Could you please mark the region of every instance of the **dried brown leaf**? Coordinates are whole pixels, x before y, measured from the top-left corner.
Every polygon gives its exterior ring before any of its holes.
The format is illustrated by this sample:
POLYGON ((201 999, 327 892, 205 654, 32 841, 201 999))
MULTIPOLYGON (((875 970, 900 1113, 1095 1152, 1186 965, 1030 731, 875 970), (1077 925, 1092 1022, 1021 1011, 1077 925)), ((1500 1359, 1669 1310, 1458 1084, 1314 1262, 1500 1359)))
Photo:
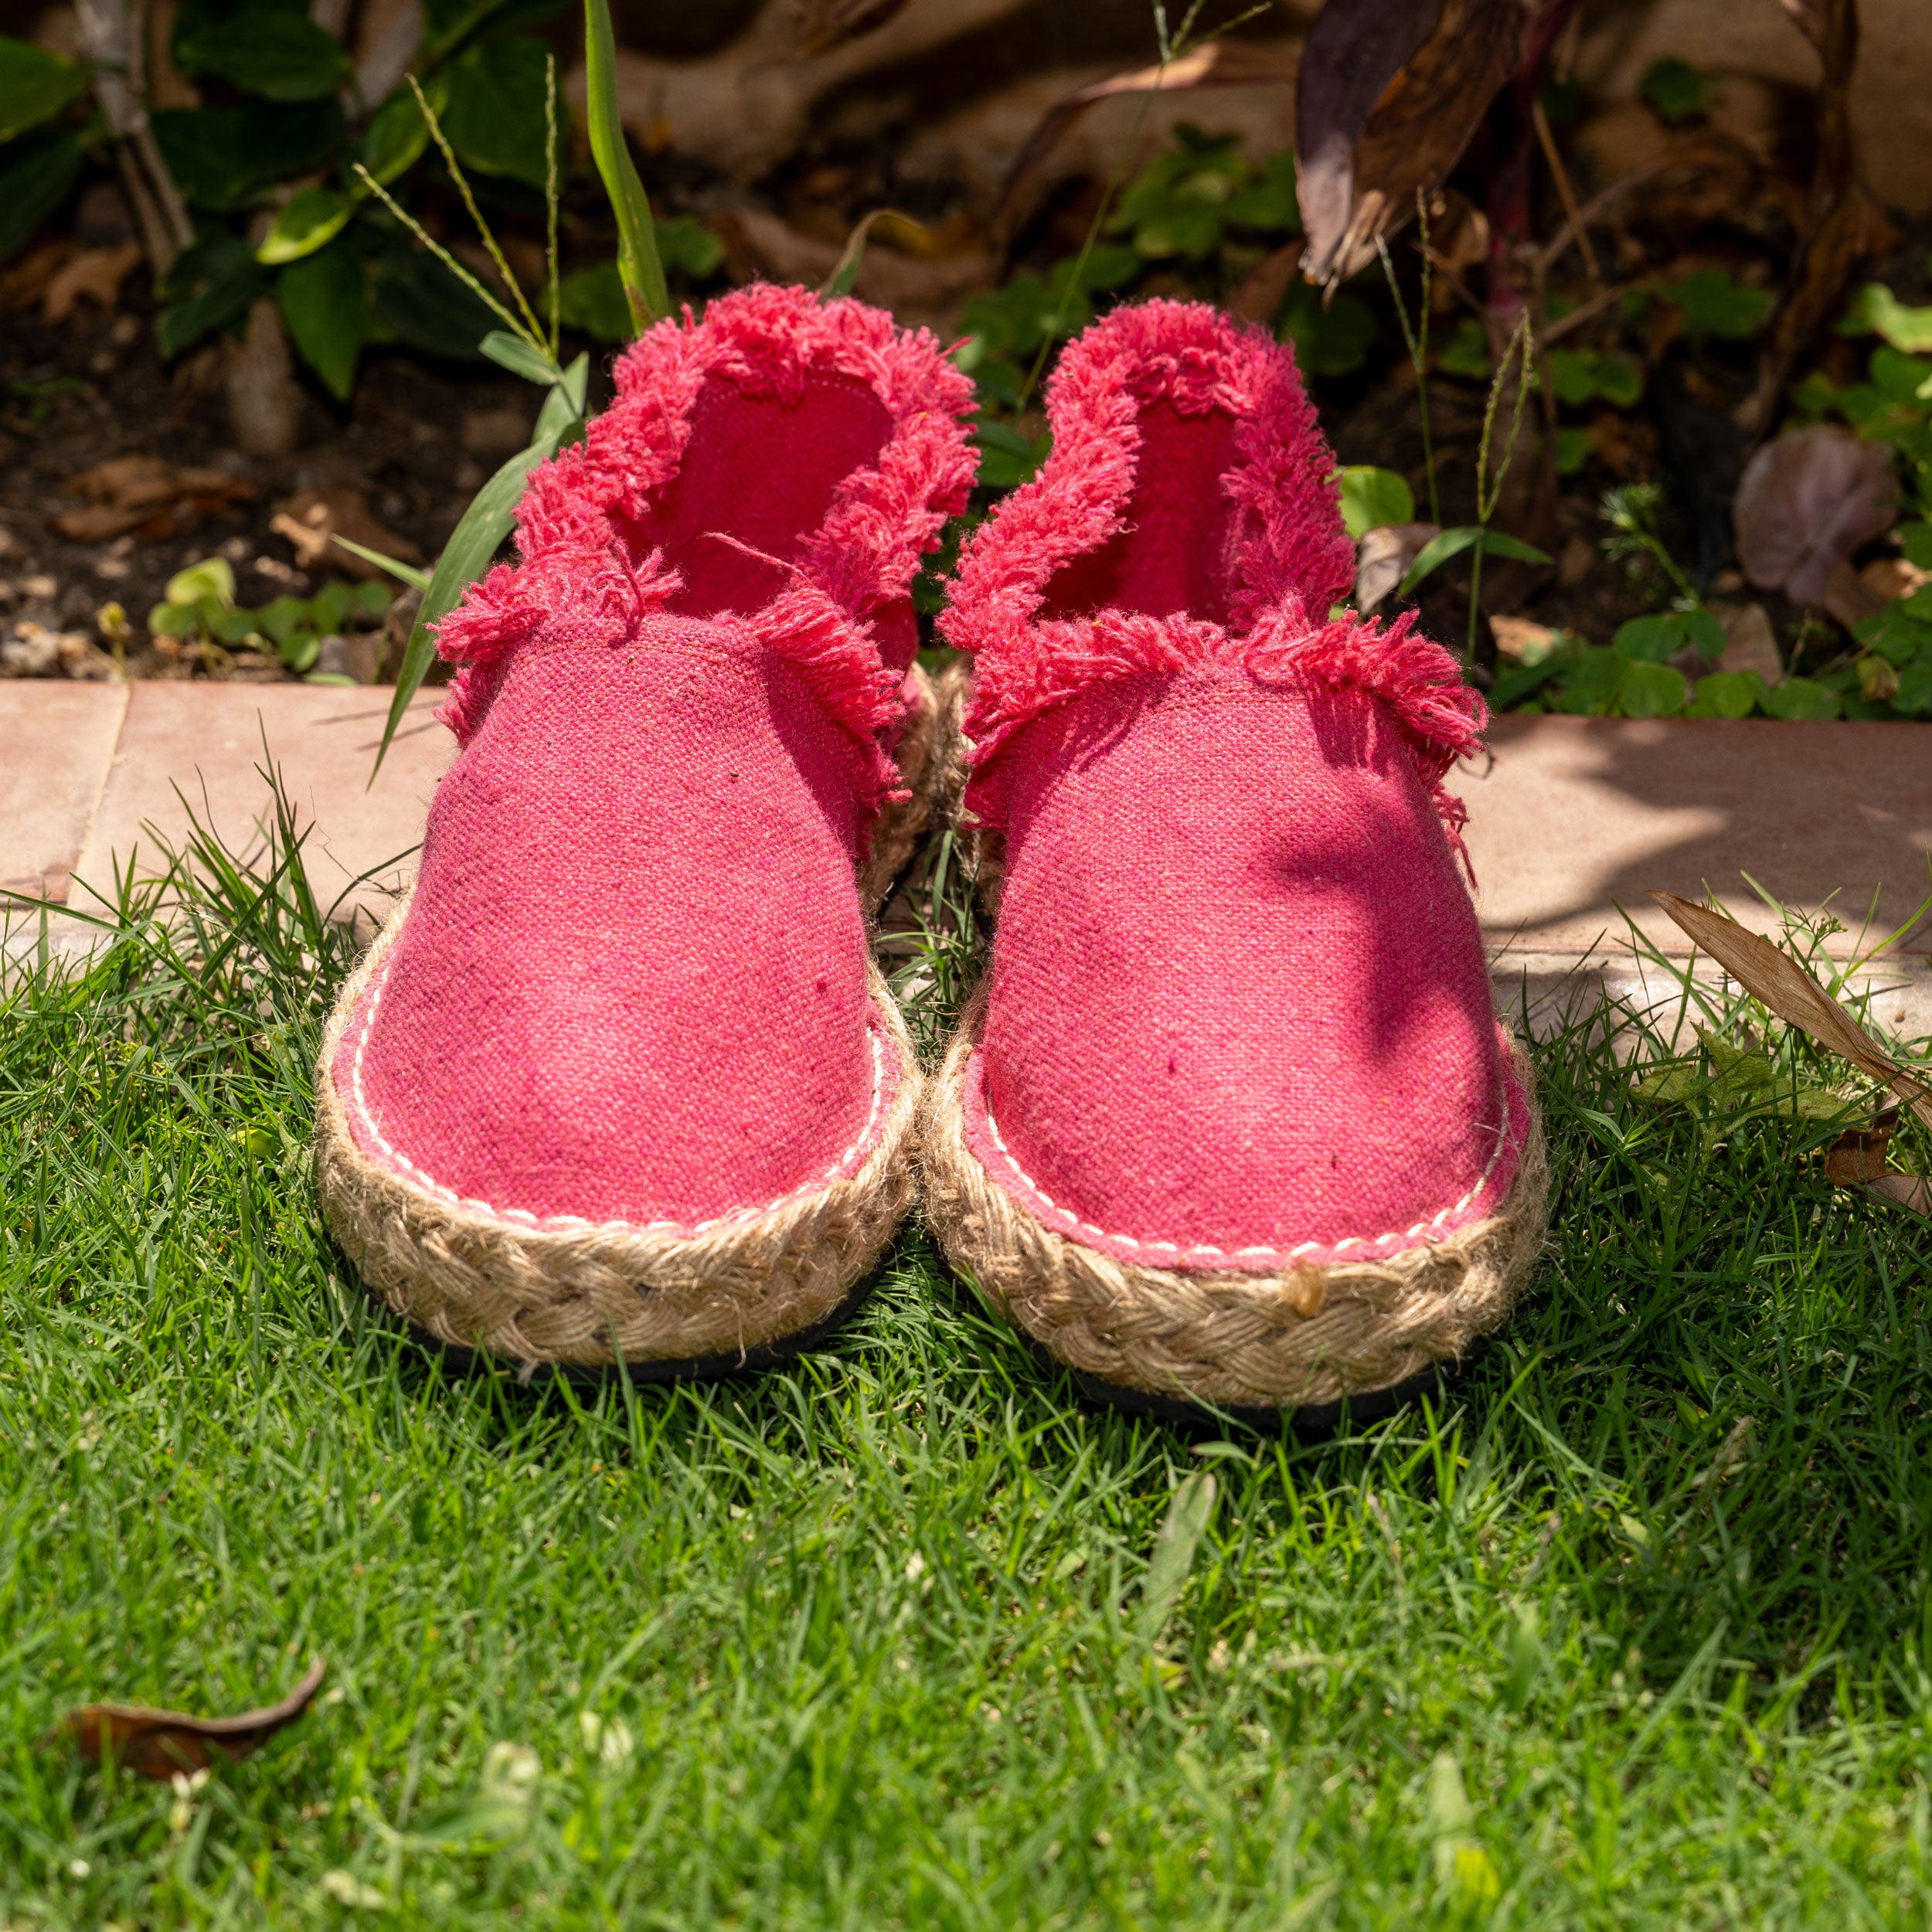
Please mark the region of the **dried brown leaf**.
POLYGON ((1897 1124, 1900 1111, 1896 1106, 1883 1110, 1866 1126, 1845 1128, 1827 1151, 1825 1161, 1825 1175, 1833 1184, 1842 1186, 1862 1186, 1880 1179, 1888 1172, 1889 1147, 1897 1124))
POLYGON ((907 0, 794 0, 802 34, 798 57, 810 58, 881 29, 903 10, 907 0))
POLYGON ((1764 587, 1783 590, 1795 603, 1811 607, 1823 601, 1834 570, 1862 545, 1891 529, 1898 500, 1886 445, 1862 440, 1836 425, 1817 424, 1780 436, 1757 451, 1746 468, 1735 498, 1734 517, 1740 560, 1749 579, 1764 587))
POLYGON ((277 1703, 215 1719, 136 1705, 93 1703, 65 1715, 43 1743, 43 1749, 62 1736, 70 1736, 87 1760, 97 1764, 111 1748, 116 1764, 159 1782, 208 1767, 216 1751, 233 1760, 246 1756, 306 1710, 327 1673, 325 1661, 318 1657, 295 1688, 277 1703))
POLYGON ((1358 5, 1326 6, 1311 27, 1302 56, 1297 99, 1298 194, 1308 242, 1303 274, 1332 287, 1372 258, 1377 236, 1412 215, 1417 190, 1437 188, 1456 165, 1499 90, 1517 72, 1526 11, 1522 0, 1358 0, 1358 5))
POLYGON ((131 241, 116 247, 85 250, 70 258, 49 281, 42 294, 43 319, 53 325, 66 321, 82 296, 87 297, 107 311, 117 306, 121 281, 142 257, 139 243, 131 241))
POLYGON ((1659 890, 1651 891, 1651 899, 1702 949, 1716 959, 1756 998, 1775 1014, 1896 1094, 1928 1125, 1932 1125, 1932 1089, 1899 1065, 1803 968, 1770 940, 1746 928, 1725 914, 1659 890))
POLYGON ((1305 248, 1304 240, 1298 237, 1268 253, 1247 273, 1230 293, 1225 304, 1231 313, 1251 321, 1270 321, 1282 306, 1305 248))
POLYGON ((376 579, 384 576, 379 567, 342 549, 332 541, 337 533, 365 547, 412 563, 421 561, 421 551, 409 539, 387 529, 374 518, 362 492, 351 487, 303 492, 277 503, 270 528, 290 541, 299 568, 324 567, 359 578, 376 579))
POLYGON ((1028 198, 1053 149, 1087 110, 1103 100, 1121 94, 1178 92, 1206 87, 1252 86, 1293 80, 1297 66, 1292 52, 1221 38, 1165 63, 1111 77, 1070 93, 1047 111, 1014 164, 1002 191, 995 223, 996 233, 1009 233, 1016 214, 1028 198))
POLYGON ((1889 1172, 1866 1184, 1865 1192, 1872 1196, 1923 1216, 1932 1216, 1932 1185, 1926 1177, 1889 1172))

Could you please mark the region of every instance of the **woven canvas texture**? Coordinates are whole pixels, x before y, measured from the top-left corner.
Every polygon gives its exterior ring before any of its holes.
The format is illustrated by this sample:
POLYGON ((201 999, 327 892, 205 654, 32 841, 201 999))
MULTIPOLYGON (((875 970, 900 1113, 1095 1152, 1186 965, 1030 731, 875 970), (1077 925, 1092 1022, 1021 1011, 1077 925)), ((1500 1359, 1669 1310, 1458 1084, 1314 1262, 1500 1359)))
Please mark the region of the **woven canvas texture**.
POLYGON ((975 652, 970 809, 1004 835, 1005 869, 982 1039, 961 1086, 966 1146, 1021 1207, 1057 1233, 1135 1267, 1259 1274, 1390 1257, 1493 1216, 1514 1179, 1530 1113, 1500 1042, 1474 909, 1456 867, 1458 809, 1440 788, 1447 765, 1478 743, 1483 707, 1450 658, 1401 621, 1389 628, 1328 614, 1350 562, 1322 443, 1287 349, 1202 307, 1154 302, 1112 315, 1067 351, 1049 398, 1055 449, 1039 478, 1003 504, 968 547, 947 634, 975 652))
POLYGON ((968 1093, 968 1143, 988 1169, 1048 1225, 1125 1260, 1168 1267, 1274 1268, 1389 1253, 1485 1216, 1508 1190, 1526 1110, 1511 1097, 1474 910, 1403 737, 1371 699, 1269 687, 1237 667, 1104 687, 1036 724, 1017 753, 985 1036, 968 1093))
POLYGON ((929 336, 902 335, 880 311, 791 290, 749 289, 652 331, 619 364, 620 402, 534 481, 519 522, 520 566, 493 572, 444 628, 441 648, 463 665, 448 716, 464 746, 433 802, 414 901, 344 1028, 331 1071, 359 1153, 461 1213, 543 1227, 613 1224, 692 1231, 756 1216, 859 1172, 893 1111, 901 1067, 868 992, 868 937, 856 876, 882 808, 906 795, 893 759, 919 680, 910 677, 910 576, 971 481, 971 453, 957 418, 971 393, 929 336))

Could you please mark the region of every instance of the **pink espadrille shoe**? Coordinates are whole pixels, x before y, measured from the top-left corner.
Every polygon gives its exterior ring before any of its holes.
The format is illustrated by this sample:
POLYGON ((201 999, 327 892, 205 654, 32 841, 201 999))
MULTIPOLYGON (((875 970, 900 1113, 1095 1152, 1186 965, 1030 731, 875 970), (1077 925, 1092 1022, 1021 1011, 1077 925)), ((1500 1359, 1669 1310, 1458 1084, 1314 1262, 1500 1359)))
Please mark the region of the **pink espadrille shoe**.
POLYGON ((641 1376, 723 1369, 795 1351, 845 1311, 908 1206, 920 1082, 906 1033, 869 953, 866 915, 917 832, 934 709, 916 669, 910 581, 974 473, 961 417, 971 390, 931 339, 861 304, 759 285, 653 328, 618 361, 615 405, 533 481, 519 521, 519 566, 494 570, 442 628, 440 649, 463 665, 444 716, 464 747, 433 801, 417 884, 345 989, 328 1028, 318 1074, 318 1182, 330 1226, 369 1284, 413 1325, 447 1345, 489 1349, 523 1364, 624 1365, 641 1376))
POLYGON ((968 546, 944 630, 976 658, 968 715, 970 812, 998 843, 1003 875, 991 971, 929 1096, 923 1152, 928 1216, 951 1257, 1029 1336, 1100 1392, 1138 1404, 1312 1410, 1393 1390, 1501 1321, 1525 1279, 1545 1227, 1546 1169, 1526 1059, 1498 1026, 1472 905, 1455 868, 1461 811, 1439 783, 1454 759, 1477 747, 1485 709, 1448 655, 1410 628, 1328 617, 1354 570, 1329 478, 1334 468, 1287 349, 1206 308, 1157 302, 1117 311, 1068 347, 1048 393, 1053 450, 1039 478, 1009 496, 968 546))

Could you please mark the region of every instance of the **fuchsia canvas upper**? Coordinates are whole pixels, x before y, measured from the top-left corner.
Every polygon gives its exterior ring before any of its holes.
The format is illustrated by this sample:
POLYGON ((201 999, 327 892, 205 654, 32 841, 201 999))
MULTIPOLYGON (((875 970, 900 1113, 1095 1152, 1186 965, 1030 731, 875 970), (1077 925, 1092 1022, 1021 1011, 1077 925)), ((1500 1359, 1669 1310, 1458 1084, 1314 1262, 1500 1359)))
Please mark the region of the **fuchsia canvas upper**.
POLYGON ((1529 1117, 1498 1034, 1475 912, 1455 864, 1461 810, 1440 786, 1450 763, 1477 744, 1485 711, 1450 657, 1410 628, 1328 617, 1354 574, 1325 445, 1287 348, 1206 307, 1157 302, 1117 310, 1066 349, 1048 393, 1053 453, 966 546, 945 632, 975 655, 969 809, 1005 836, 1006 862, 984 1029, 966 1080, 967 1144, 995 1179, 1040 1220, 1081 1243, 1144 1267, 1257 1272, 1388 1256, 1494 1213, 1512 1181, 1529 1117))
POLYGON ((958 421, 971 391, 928 335, 903 335, 881 311, 757 285, 651 330, 617 364, 617 400, 574 448, 537 473, 519 515, 519 566, 493 570, 441 628, 440 648, 461 665, 445 716, 464 747, 434 800, 414 900, 342 1039, 333 1070, 358 1146, 400 1176, 457 1204, 525 1225, 702 1226, 755 1213, 857 1169, 871 1149, 900 1075, 898 1053, 868 995, 868 938, 854 876, 874 816, 898 782, 890 754, 916 638, 906 594, 921 556, 971 484, 971 454, 958 421))

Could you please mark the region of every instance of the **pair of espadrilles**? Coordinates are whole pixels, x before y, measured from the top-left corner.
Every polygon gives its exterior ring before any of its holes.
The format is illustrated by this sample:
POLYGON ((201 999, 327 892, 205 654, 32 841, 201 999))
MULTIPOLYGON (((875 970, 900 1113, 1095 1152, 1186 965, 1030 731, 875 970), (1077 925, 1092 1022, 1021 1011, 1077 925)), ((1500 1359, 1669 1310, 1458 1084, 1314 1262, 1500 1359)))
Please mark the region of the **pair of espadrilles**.
POLYGON ((342 994, 318 1070, 318 1179, 330 1226, 371 1287, 427 1336, 517 1362, 657 1376, 725 1371, 794 1354, 849 1312, 923 1182, 925 1213, 954 1264, 1088 1389, 1134 1405, 1304 1410, 1387 1396, 1502 1321, 1543 1238, 1547 1175, 1526 1061, 1497 1023, 1444 774, 1478 743, 1485 710, 1449 656, 1410 630, 1330 613, 1353 577, 1326 449, 1286 348, 1206 307, 1155 302, 1117 309, 1066 349, 1047 394, 1053 454, 967 543, 941 631, 973 665, 963 709, 918 668, 911 580, 973 482, 970 387, 930 338, 859 303, 757 285, 651 330, 618 361, 616 403, 532 481, 518 528, 519 566, 495 570, 441 628, 440 648, 459 665, 444 716, 463 747, 433 801, 417 883, 342 994), (991 968, 937 1075, 925 1080, 869 944, 869 919, 935 815, 964 812, 998 887, 991 968))

